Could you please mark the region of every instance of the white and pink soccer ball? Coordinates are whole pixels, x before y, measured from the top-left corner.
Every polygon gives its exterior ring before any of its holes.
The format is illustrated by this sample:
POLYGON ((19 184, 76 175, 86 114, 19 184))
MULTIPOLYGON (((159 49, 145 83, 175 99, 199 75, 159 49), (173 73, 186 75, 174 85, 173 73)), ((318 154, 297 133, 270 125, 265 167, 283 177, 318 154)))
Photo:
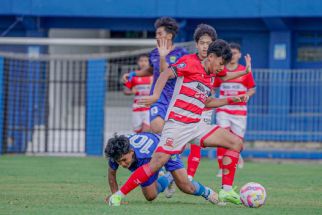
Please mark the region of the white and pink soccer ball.
POLYGON ((240 198, 243 204, 247 207, 256 208, 260 207, 265 204, 266 196, 266 191, 264 187, 260 184, 253 182, 252 182, 245 184, 240 190, 240 198))

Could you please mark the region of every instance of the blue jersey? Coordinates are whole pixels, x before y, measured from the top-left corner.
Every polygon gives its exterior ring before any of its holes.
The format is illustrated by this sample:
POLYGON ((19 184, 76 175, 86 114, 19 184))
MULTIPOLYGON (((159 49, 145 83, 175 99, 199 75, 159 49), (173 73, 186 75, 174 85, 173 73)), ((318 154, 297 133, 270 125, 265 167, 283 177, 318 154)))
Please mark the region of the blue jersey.
MULTIPOLYGON (((153 82, 151 88, 151 94, 153 93, 154 87, 157 80, 160 74, 160 57, 157 47, 150 52, 150 54, 149 58, 150 64, 153 68, 153 82)), ((187 50, 181 47, 175 47, 166 57, 166 62, 170 65, 176 63, 178 59, 187 54, 188 54, 187 50)), ((163 93, 171 100, 176 81, 176 79, 172 79, 168 80, 164 88, 162 93, 163 93)))
MULTIPOLYGON (((131 144, 131 149, 133 149, 135 156, 135 160, 132 164, 128 169, 132 172, 134 171, 141 166, 147 163, 151 160, 154 151, 157 147, 159 142, 159 136, 156 135, 152 133, 144 132, 145 133, 134 134, 130 136, 129 135, 130 146, 131 144)), ((165 167, 167 171, 173 171, 177 169, 180 169, 184 167, 179 155, 174 155, 176 156, 172 156, 170 160, 165 164, 165 167)), ((151 176, 149 180, 141 185, 143 187, 148 186, 153 183, 157 179, 158 175, 157 171, 153 176, 151 176)), ((116 170, 117 170, 119 166, 115 160, 109 159, 109 165, 111 169, 116 170)))

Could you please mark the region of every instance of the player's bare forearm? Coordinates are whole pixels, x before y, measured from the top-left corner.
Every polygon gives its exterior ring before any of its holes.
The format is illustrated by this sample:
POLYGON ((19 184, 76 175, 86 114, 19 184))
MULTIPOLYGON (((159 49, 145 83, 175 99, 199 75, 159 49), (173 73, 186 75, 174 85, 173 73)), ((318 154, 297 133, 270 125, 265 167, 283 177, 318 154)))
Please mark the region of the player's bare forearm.
POLYGON ((249 70, 245 69, 244 71, 234 72, 227 72, 226 76, 220 77, 223 81, 226 81, 241 77, 241 76, 245 75, 249 73, 249 70))
POLYGON ((116 172, 118 172, 110 168, 108 170, 108 182, 110 189, 111 193, 114 193, 118 191, 118 186, 116 178, 116 172))
POLYGON ((166 84, 169 79, 175 78, 175 77, 172 70, 170 69, 166 69, 165 71, 161 73, 156 83, 154 88, 153 95, 158 96, 158 98, 160 97, 161 93, 164 88, 166 84))
POLYGON ((136 71, 136 76, 142 77, 145 76, 149 76, 153 74, 153 67, 149 66, 144 68, 143 68, 140 70, 136 71))
POLYGON ((248 97, 252 97, 256 92, 256 88, 252 88, 248 90, 246 94, 248 97))
POLYGON ((210 108, 215 108, 223 106, 228 104, 227 99, 225 98, 221 99, 213 98, 208 98, 206 102, 205 107, 210 108))

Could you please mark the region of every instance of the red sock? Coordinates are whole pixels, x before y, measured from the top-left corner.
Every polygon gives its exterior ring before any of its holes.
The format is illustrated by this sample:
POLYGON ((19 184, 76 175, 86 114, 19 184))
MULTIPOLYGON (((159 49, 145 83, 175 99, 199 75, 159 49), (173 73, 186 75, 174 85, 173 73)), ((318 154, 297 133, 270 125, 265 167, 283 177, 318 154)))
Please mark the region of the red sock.
POLYGON ((200 162, 201 152, 201 147, 197 145, 193 144, 191 144, 190 147, 190 153, 188 157, 188 161, 187 172, 188 176, 190 176, 194 177, 194 176, 196 172, 200 162))
POLYGON ((222 181, 222 185, 232 186, 234 180, 236 168, 238 162, 239 156, 240 153, 235 151, 230 150, 226 150, 223 160, 223 172, 222 181), (227 163, 229 164, 224 164, 227 158, 227 156, 229 160, 230 158, 230 162, 227 163))
POLYGON ((226 151, 226 149, 221 147, 218 147, 217 150, 217 157, 218 165, 219 169, 223 169, 223 167, 222 160, 224 155, 226 151))
POLYGON ((120 191, 125 195, 127 194, 134 189, 139 185, 147 181, 153 174, 150 168, 149 164, 145 164, 134 171, 126 182, 121 188, 120 191))

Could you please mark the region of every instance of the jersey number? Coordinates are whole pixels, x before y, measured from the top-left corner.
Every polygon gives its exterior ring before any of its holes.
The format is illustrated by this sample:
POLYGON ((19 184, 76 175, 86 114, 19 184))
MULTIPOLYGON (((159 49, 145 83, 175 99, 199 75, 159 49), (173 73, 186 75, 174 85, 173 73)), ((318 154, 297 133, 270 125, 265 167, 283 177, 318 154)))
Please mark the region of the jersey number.
POLYGON ((146 136, 142 135, 135 135, 134 137, 130 138, 130 144, 136 148, 142 148, 138 151, 143 154, 143 153, 148 154, 150 153, 149 149, 150 147, 154 142, 154 141, 146 136))

